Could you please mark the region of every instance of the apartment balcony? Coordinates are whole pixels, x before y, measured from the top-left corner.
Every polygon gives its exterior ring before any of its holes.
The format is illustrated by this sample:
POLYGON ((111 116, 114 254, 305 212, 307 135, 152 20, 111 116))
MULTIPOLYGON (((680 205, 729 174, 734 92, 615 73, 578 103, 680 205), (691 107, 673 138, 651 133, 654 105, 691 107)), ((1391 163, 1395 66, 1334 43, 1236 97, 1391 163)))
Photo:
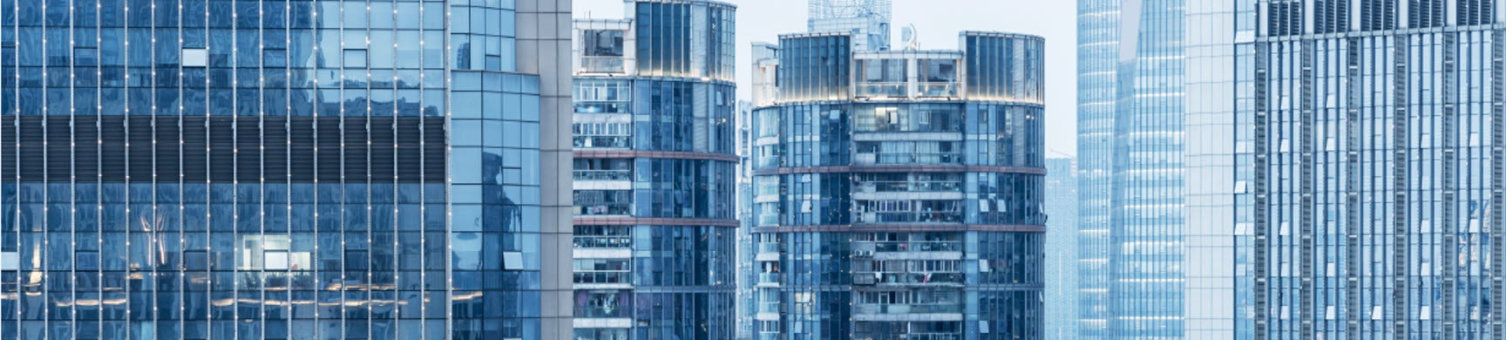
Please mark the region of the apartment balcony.
POLYGON ((926 164, 962 164, 963 160, 963 154, 959 152, 947 152, 943 153, 855 153, 853 160, 856 165, 903 165, 926 164))
POLYGON ((955 272, 916 272, 904 273, 882 272, 853 272, 853 284, 861 286, 927 286, 950 287, 962 287, 965 279, 964 274, 955 272))
POLYGON ((577 73, 588 74, 626 74, 626 58, 619 56, 582 56, 580 59, 580 68, 577 73))
POLYGON ((960 98, 960 84, 955 82, 918 82, 916 97, 939 98, 960 98))
POLYGON ((963 303, 958 303, 932 304, 854 304, 853 309, 853 321, 962 321, 963 303))
POLYGON ((908 88, 909 83, 903 82, 859 82, 856 87, 856 97, 868 99, 903 99, 909 97, 908 88))
POLYGON ((855 223, 860 224, 893 224, 897 223, 916 224, 951 224, 962 223, 964 220, 961 211, 923 211, 915 212, 862 212, 854 215, 855 223))
POLYGON ((782 280, 782 275, 779 273, 756 273, 756 282, 755 286, 759 288, 776 288, 781 286, 782 280))

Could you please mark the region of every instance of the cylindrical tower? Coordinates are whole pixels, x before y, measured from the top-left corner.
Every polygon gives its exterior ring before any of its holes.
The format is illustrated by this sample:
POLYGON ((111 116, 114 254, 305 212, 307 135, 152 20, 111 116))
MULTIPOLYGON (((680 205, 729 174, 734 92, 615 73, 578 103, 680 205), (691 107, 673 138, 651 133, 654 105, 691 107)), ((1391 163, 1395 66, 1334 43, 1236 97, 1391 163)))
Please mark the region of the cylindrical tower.
POLYGON ((875 339, 975 339, 1036 338, 1041 334, 1042 252, 1045 218, 1042 211, 1043 155, 1043 38, 1002 33, 962 32, 961 51, 852 51, 848 33, 782 35, 777 52, 777 97, 756 107, 753 114, 754 210, 757 339, 828 338, 875 339))
POLYGON ((575 169, 574 304, 576 338, 600 339, 731 339, 735 328, 735 182, 737 158, 734 140, 735 82, 733 66, 735 6, 721 2, 697 0, 627 0, 626 20, 578 20, 575 25, 575 108, 574 125, 575 169))

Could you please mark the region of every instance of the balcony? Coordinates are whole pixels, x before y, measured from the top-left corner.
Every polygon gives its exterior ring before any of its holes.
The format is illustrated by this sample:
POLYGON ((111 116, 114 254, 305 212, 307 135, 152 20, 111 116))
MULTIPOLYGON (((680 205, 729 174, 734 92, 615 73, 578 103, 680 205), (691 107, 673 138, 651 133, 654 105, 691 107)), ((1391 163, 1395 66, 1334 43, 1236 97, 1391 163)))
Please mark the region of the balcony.
POLYGON ((859 82, 857 86, 857 97, 862 98, 885 99, 889 98, 896 99, 900 99, 908 97, 908 83, 902 82, 859 82))
POLYGON ((573 238, 573 247, 579 249, 585 248, 588 249, 622 249, 631 247, 631 237, 599 237, 577 236, 573 238))
POLYGON ((631 170, 575 170, 573 176, 575 181, 627 181, 631 180, 632 176, 631 170))
POLYGON ((579 73, 594 73, 617 74, 626 73, 625 64, 625 58, 618 56, 582 56, 580 60, 580 66, 579 73))
POLYGON ((962 187, 962 181, 861 181, 858 185, 858 191, 871 193, 880 192, 960 192, 962 187))
POLYGON ((631 214, 631 204, 600 204, 576 206, 576 214, 582 216, 626 216, 631 214))
POLYGON ((853 310, 853 314, 868 314, 872 315, 877 314, 899 315, 906 314, 932 314, 955 313, 963 313, 962 303, 923 304, 880 304, 876 303, 868 304, 855 304, 853 310))
POLYGON ((958 252, 963 251, 963 246, 961 242, 951 241, 897 241, 895 242, 870 242, 873 246, 875 252, 958 252))
POLYGON ((782 275, 779 273, 767 273, 759 272, 756 277, 756 286, 763 287, 776 287, 780 286, 782 279, 782 275))
POLYGON ((908 223, 923 224, 932 224, 963 223, 963 217, 961 211, 923 211, 919 212, 867 212, 856 214, 855 219, 856 223, 863 224, 908 223))
POLYGON ((584 148, 601 149, 626 149, 631 148, 631 137, 627 136, 576 136, 572 138, 574 148, 580 149, 584 148))
POLYGON ((948 152, 946 153, 860 153, 855 155, 854 162, 860 165, 895 165, 918 164, 961 164, 963 159, 962 153, 958 152, 948 152))
POLYGON ((904 273, 882 272, 853 272, 853 282, 857 285, 888 285, 911 286, 929 285, 942 286, 961 286, 964 281, 964 275, 956 272, 933 272, 929 273, 917 272, 904 273))
POLYGON ((959 84, 954 82, 922 82, 917 84, 917 97, 930 97, 953 98, 959 97, 959 84))

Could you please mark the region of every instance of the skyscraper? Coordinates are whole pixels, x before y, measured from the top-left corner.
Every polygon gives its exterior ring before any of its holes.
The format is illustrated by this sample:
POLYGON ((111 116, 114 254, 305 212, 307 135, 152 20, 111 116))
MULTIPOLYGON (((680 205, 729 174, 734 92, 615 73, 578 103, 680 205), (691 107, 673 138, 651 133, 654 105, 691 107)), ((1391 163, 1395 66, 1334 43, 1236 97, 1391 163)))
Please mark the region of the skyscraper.
POLYGON ((1045 183, 1044 211, 1049 217, 1045 239, 1045 248, 1051 250, 1045 254, 1044 279, 1045 284, 1044 293, 1044 325, 1043 338, 1049 340, 1065 340, 1078 338, 1076 302, 1078 294, 1076 279, 1078 275, 1077 256, 1077 212, 1078 200, 1075 159, 1071 158, 1049 158, 1045 161, 1047 172, 1045 183))
POLYGON ((852 36, 853 49, 860 51, 881 51, 890 49, 892 8, 891 0, 809 0, 808 31, 812 33, 831 32, 847 32, 852 36))
POLYGON ((1043 180, 1043 38, 985 31, 960 33, 960 51, 854 51, 851 32, 793 34, 781 36, 777 51, 777 95, 770 103, 757 103, 753 115, 753 208, 757 269, 757 339, 895 339, 900 338, 961 339, 1038 338, 1042 336, 1043 180))
POLYGON ((1235 23, 1244 34, 1235 37, 1236 120, 1237 180, 1233 185, 1238 202, 1251 208, 1236 211, 1239 256, 1250 259, 1237 269, 1239 294, 1250 302, 1240 304, 1239 325, 1255 339, 1280 338, 1452 339, 1502 338, 1503 254, 1503 167, 1506 163, 1503 99, 1503 34, 1498 25, 1503 3, 1489 0, 1451 1, 1434 0, 1374 1, 1259 1, 1239 10, 1235 23))
POLYGON ((570 332, 568 220, 564 218, 570 177, 553 175, 569 169, 567 136, 569 77, 563 71, 569 32, 539 23, 569 21, 568 1, 505 2, 48 0, 0 2, 0 214, 0 338, 11 339, 349 339, 555 339, 570 332))
POLYGON ((752 237, 752 199, 751 124, 750 120, 752 104, 746 101, 738 101, 736 122, 737 134, 736 148, 739 158, 736 183, 738 229, 736 235, 737 260, 735 270, 737 290, 736 298, 737 310, 736 339, 752 339, 756 325, 753 318, 756 313, 755 296, 756 277, 752 274, 756 267, 754 244, 752 237))
POLYGON ((625 20, 576 20, 574 145, 575 243, 575 337, 585 339, 731 339, 735 334, 736 254, 735 178, 739 159, 735 145, 734 7, 727 3, 700 0, 672 1, 628 1, 625 20))
POLYGON ((1184 304, 1184 141, 1185 13, 1184 0, 1084 0, 1078 2, 1078 93, 1080 229, 1079 240, 1081 337, 1087 339, 1118 338, 1179 338, 1183 336, 1184 304))

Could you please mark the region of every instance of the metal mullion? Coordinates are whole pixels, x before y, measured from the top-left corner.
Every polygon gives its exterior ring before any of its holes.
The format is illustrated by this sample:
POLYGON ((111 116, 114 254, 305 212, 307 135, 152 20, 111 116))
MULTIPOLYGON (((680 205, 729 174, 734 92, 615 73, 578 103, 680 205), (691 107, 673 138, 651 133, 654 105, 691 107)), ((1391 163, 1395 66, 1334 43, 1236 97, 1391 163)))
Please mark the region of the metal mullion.
MULTIPOLYGON (((417 269, 420 282, 425 281, 428 270, 426 265, 427 235, 424 227, 427 204, 424 191, 426 186, 424 182, 426 173, 425 168, 423 129, 423 123, 427 120, 422 111, 427 103, 426 93, 428 80, 427 76, 426 51, 419 53, 419 70, 420 79, 418 86, 420 95, 418 99, 420 110, 417 120, 419 142, 417 146, 420 157, 418 162, 419 172, 418 182, 419 193, 418 202, 419 226, 417 226, 420 246, 419 265, 417 269)), ((420 304, 418 326, 420 335, 427 335, 427 304, 420 304)), ((421 46, 426 44, 425 38, 428 31, 427 25, 418 25, 419 38, 421 46)), ((443 37, 443 41, 439 42, 444 53, 448 56, 448 32, 441 30, 443 37)), ((429 289, 421 284, 416 292, 421 300, 427 300, 429 289)), ((427 6, 419 6, 419 13, 422 18, 427 6)), ((448 68, 444 70, 446 84, 448 84, 448 68)), ((445 18, 447 23, 449 14, 446 8, 445 18)), ((442 63, 448 64, 447 58, 443 58, 442 63)), ((420 50, 426 50, 428 46, 424 46, 420 50)), ((402 330, 400 325, 398 330, 400 334, 402 330)), ((395 192, 402 191, 399 187, 395 192)), ((401 274, 397 279, 402 280, 401 274)), ((442 6, 449 8, 447 4, 442 6)), ((448 317, 445 321, 448 325, 448 317)), ((403 285, 400 281, 399 286, 403 285)))
MULTIPOLYGON (((401 270, 401 264, 397 259, 402 256, 400 247, 401 237, 399 223, 400 219, 399 212, 400 202, 397 195, 400 190, 400 182, 397 176, 399 159, 398 155, 397 140, 398 112, 391 112, 392 120, 387 129, 393 133, 392 164, 393 179, 392 177, 393 192, 390 199, 392 231, 393 239, 392 245, 393 267, 391 272, 393 285, 392 292, 392 332, 401 336, 401 314, 397 307, 397 300, 401 298, 401 270)), ((394 24, 392 28, 394 34, 393 42, 394 56, 399 39, 398 29, 401 25, 397 24, 401 18, 397 15, 398 5, 394 2, 392 17, 394 24)), ((393 65, 393 82, 395 88, 398 81, 399 73, 397 65, 393 65)), ((394 88, 394 99, 395 103, 397 93, 394 88)), ((420 83, 422 83, 422 70, 420 73, 420 83)), ((421 33, 418 40, 423 41, 421 33)), ((420 89, 420 98, 424 97, 420 89)), ((422 55, 422 48, 420 47, 420 55, 422 55)), ((371 140, 370 134, 367 140, 371 140)), ((418 26, 422 28, 422 23, 418 26)), ((421 61, 419 67, 422 67, 421 61)))
POLYGON ((345 124, 344 77, 347 65, 344 61, 343 55, 346 48, 344 39, 345 27, 346 23, 344 22, 345 8, 342 1, 339 6, 340 24, 336 29, 339 33, 337 38, 340 43, 335 55, 340 60, 338 68, 338 75, 336 87, 338 108, 334 119, 338 121, 335 129, 340 133, 336 140, 339 144, 338 150, 335 150, 335 157, 339 164, 338 196, 335 204, 337 213, 338 229, 333 232, 339 236, 339 243, 341 247, 339 254, 340 269, 338 273, 341 283, 341 288, 338 292, 340 305, 338 318, 340 322, 339 330, 342 337, 349 333, 345 328, 346 322, 346 308, 347 296, 349 288, 345 285, 345 277, 350 265, 345 260, 345 250, 347 246, 345 240, 346 229, 345 210, 348 204, 345 198, 345 186, 346 182, 345 173, 345 124))
MULTIPOLYGON (((239 127, 240 115, 238 111, 239 95, 238 91, 239 79, 237 70, 238 48, 238 26, 235 20, 238 16, 234 8, 236 1, 230 0, 232 20, 230 24, 229 35, 231 50, 228 54, 231 82, 226 86, 232 97, 229 104, 230 110, 232 150, 231 169, 231 183, 232 193, 235 197, 232 201, 232 238, 236 241, 241 234, 240 221, 240 208, 243 203, 239 198, 240 188, 240 134, 239 127)), ((231 310, 233 317, 233 321, 241 320, 239 304, 240 284, 240 270, 239 261, 235 261, 240 252, 232 251, 232 259, 231 272, 232 281, 229 293, 231 310)), ((213 34, 214 30, 207 22, 210 15, 206 14, 206 50, 211 46, 209 41, 214 38, 213 34)), ((211 77, 213 63, 208 61, 205 68, 207 83, 211 77)), ((206 99, 211 103, 213 86, 206 86, 206 99)), ((239 327, 232 327, 231 332, 235 337, 239 338, 239 327)), ((239 242, 234 242, 234 247, 240 247, 239 242)), ((265 245, 265 238, 262 242, 263 250, 265 245)), ((206 2, 206 12, 210 5, 206 2)), ((213 308, 211 303, 211 315, 213 315, 213 308)), ((206 109, 213 111, 206 104, 206 109)))
MULTIPOLYGON (((96 1, 95 6, 95 35, 94 33, 96 52, 95 72, 96 82, 95 101, 96 105, 94 119, 96 127, 95 134, 99 135, 98 125, 105 113, 102 109, 103 105, 103 95, 104 83, 102 74, 104 66, 102 54, 98 52, 101 46, 101 32, 104 28, 101 24, 102 20, 98 14, 103 5, 96 1)), ((103 223, 95 222, 97 237, 96 254, 99 262, 96 274, 96 285, 98 314, 97 319, 98 334, 106 336, 104 330, 105 301, 104 282, 103 278, 106 269, 103 263, 104 242, 105 236, 103 223)), ((78 197, 73 197, 73 218, 77 219, 77 207, 78 197)), ((75 157, 78 141, 75 126, 73 142, 75 146, 75 157)), ((95 193, 99 195, 98 175, 96 175, 95 193)), ((75 180, 74 187, 77 188, 77 165, 73 174, 75 180)), ((97 158, 102 157, 102 153, 98 152, 99 145, 95 144, 97 158)), ((100 161, 96 160, 96 171, 102 168, 100 161)), ((96 206, 102 206, 100 200, 96 198, 96 206)), ((95 215, 96 219, 101 219, 100 213, 95 215)))
MULTIPOLYGON (((284 94, 282 103, 285 107, 282 127, 285 137, 281 147, 285 152, 283 159, 285 188, 284 193, 284 234, 288 236, 289 240, 287 255, 290 265, 293 253, 293 232, 292 228, 293 204, 292 196, 293 186, 291 147, 294 136, 291 129, 292 117, 290 79, 283 85, 284 94)), ((291 265, 283 271, 288 283, 283 292, 286 326, 284 331, 289 333, 293 332, 294 316, 294 306, 293 293, 295 289, 291 265)), ((293 30, 288 23, 283 22, 283 38, 287 41, 292 41, 291 36, 293 30)), ((284 20, 288 20, 291 5, 285 2, 282 7, 284 20)), ((285 62, 281 70, 286 78, 292 64, 290 60, 285 62)), ((263 69, 261 86, 265 89, 265 69, 263 69)), ((266 6, 261 6, 258 11, 264 10, 266 6)), ((265 21, 265 13, 262 13, 263 18, 265 21)), ((267 320, 264 313, 263 321, 267 320)), ((262 108, 265 110, 265 101, 262 108)), ((263 42, 267 41, 263 36, 263 42)))
MULTIPOLYGON (((76 51, 73 31, 78 28, 75 19, 74 0, 69 0, 68 16, 68 42, 69 48, 67 52, 69 59, 68 66, 68 96, 69 106, 68 110, 69 122, 68 128, 69 154, 68 169, 69 175, 68 182, 70 191, 75 184, 73 154, 74 148, 72 144, 73 126, 77 106, 75 82, 77 65, 76 51)), ((69 309, 70 327, 73 335, 77 337, 78 321, 78 292, 76 278, 78 274, 77 265, 77 234, 76 225, 72 225, 67 228, 70 235, 70 251, 68 255, 73 264, 68 271, 69 275, 65 280, 71 288, 68 293, 71 297, 69 309)), ((44 189, 47 193, 43 208, 51 214, 52 197, 51 184, 54 180, 51 175, 52 170, 49 163, 44 189)), ((51 161, 53 156, 50 150, 45 150, 47 161, 51 161)), ((47 220, 46 228, 50 230, 53 222, 49 216, 47 220)), ((71 220, 74 216, 70 209, 67 220, 71 220)), ((53 137, 50 132, 43 132, 48 137, 53 137)), ((44 127, 47 127, 47 119, 44 118, 44 127)), ((73 208, 73 202, 69 201, 69 207, 73 208)))
MULTIPOLYGON (((314 251, 311 255, 312 262, 309 271, 316 284, 315 290, 310 291, 314 313, 313 321, 315 338, 322 338, 322 327, 318 327, 321 320, 320 305, 323 295, 317 285, 323 282, 322 274, 326 269, 319 265, 321 227, 319 220, 319 211, 322 206, 321 197, 324 193, 319 184, 320 162, 323 157, 319 151, 320 127, 319 120, 325 118, 321 114, 323 95, 317 76, 309 79, 313 84, 310 90, 313 103, 312 112, 313 117, 310 121, 312 137, 313 158, 311 161, 313 169, 312 177, 314 196, 312 204, 314 218, 312 231, 314 251)), ((310 35, 315 38, 310 40, 314 52, 312 58, 322 58, 319 54, 319 39, 323 38, 323 31, 318 24, 311 24, 310 35)), ((315 3, 309 3, 314 17, 318 16, 319 6, 315 3)), ((313 70, 317 73, 322 65, 316 63, 313 70)), ((293 2, 289 2, 287 6, 292 6, 293 2)))
MULTIPOLYGON (((21 184, 20 169, 16 164, 7 164, 5 157, 0 157, 0 169, 14 166, 16 173, 14 179, 15 191, 11 194, 17 197, 9 209, 0 204, 0 215, 6 215, 14 221, 19 221, 20 213, 19 197, 21 184)), ((15 84, 15 88, 8 88, 0 87, 0 94, 10 94, 16 101, 19 97, 19 73, 20 67, 19 58, 21 47, 18 40, 15 52, 16 57, 11 60, 13 66, 7 74, 0 74, 0 77, 10 76, 15 84)), ((22 318, 22 305, 21 301, 23 294, 20 278, 21 271, 18 264, 14 271, 16 275, 15 282, 7 282, 13 284, 16 297, 12 302, 16 306, 13 317, 14 327, 19 331, 22 318)), ((15 112, 0 112, 0 119, 8 115, 16 118, 9 127, 0 126, 0 139, 8 132, 13 133, 19 138, 13 150, 19 164, 20 151, 19 134, 20 106, 17 102, 15 112)), ((12 237, 17 244, 15 251, 20 254, 21 229, 18 225, 12 237)), ((10 2, 11 13, 19 13, 19 1, 10 2)), ((20 31, 20 20, 14 20, 10 28, 16 32, 20 31)), ((6 329, 7 322, 0 322, 0 333, 6 329)), ((0 232, 0 242, 5 242, 4 234, 0 232)), ((0 197, 2 203, 5 197, 0 197)), ((4 293, 2 288, 0 293, 4 293)))

